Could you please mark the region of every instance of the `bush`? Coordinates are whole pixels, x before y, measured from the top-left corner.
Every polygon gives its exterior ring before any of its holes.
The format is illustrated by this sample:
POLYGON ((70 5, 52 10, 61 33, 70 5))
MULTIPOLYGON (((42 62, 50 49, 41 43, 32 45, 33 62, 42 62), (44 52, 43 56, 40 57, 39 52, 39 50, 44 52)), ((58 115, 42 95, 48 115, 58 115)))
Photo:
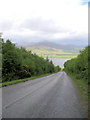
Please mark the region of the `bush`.
POLYGON ((80 51, 80 54, 76 57, 78 58, 74 58, 70 60, 68 60, 68 61, 64 63, 64 70, 68 73, 75 74, 76 78, 79 78, 77 79, 81 78, 87 80, 88 80, 88 64, 90 61, 89 57, 88 56, 88 51, 90 48, 90 46, 86 47, 84 50, 80 51))

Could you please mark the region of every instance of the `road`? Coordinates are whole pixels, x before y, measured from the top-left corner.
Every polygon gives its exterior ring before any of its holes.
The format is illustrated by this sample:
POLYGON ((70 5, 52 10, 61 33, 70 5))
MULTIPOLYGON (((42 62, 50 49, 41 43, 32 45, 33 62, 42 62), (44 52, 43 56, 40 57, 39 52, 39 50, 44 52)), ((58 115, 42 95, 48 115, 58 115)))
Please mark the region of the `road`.
POLYGON ((48 76, 36 79, 21 83, 13 85, 7 86, 8 87, 3 87, 2 92, 3 104, 2 102, 3 108, 3 118, 83 118, 85 117, 83 112, 82 111, 82 107, 80 103, 80 101, 77 94, 76 89, 72 81, 67 75, 65 72, 60 72, 48 76))

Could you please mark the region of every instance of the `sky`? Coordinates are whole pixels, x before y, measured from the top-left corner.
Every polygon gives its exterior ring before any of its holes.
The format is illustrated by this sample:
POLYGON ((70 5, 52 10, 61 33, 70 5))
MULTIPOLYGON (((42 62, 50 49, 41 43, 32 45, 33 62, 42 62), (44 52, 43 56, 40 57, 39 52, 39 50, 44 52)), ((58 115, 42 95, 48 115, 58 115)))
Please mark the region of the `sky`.
POLYGON ((9 39, 13 42, 18 44, 22 44, 34 42, 45 41, 50 41, 65 44, 80 44, 87 45, 88 43, 88 1, 90 0, 0 0, 0 32, 4 33, 2 35, 2 36, 4 39, 5 40, 9 39))

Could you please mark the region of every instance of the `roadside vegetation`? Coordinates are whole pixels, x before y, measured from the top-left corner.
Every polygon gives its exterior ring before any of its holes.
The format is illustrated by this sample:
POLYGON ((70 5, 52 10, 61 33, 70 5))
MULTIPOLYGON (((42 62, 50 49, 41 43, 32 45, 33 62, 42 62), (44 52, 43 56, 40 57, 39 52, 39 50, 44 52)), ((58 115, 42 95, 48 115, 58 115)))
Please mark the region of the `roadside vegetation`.
POLYGON ((80 50, 80 54, 75 58, 71 58, 73 59, 67 61, 67 62, 64 63, 64 70, 74 81, 80 90, 82 94, 85 98, 87 101, 88 99, 88 85, 90 82, 88 77, 90 76, 88 76, 90 72, 88 69, 88 68, 90 64, 90 57, 88 53, 88 52, 90 48, 90 46, 89 46, 87 47, 81 51, 80 50))
MULTIPOLYGON (((8 81, 1 83, 0 82, 0 87, 2 87, 15 84, 17 83, 26 82, 26 81, 35 79, 47 76, 51 75, 51 73, 47 73, 47 74, 40 75, 26 78, 22 79, 12 80, 13 81, 8 81)), ((53 74, 53 73, 52 72, 52 74, 53 74)))
POLYGON ((19 48, 14 45, 16 44, 14 44, 9 40, 8 39, 5 43, 2 39, 2 82, 6 82, 15 80, 20 79, 29 78, 31 77, 43 75, 49 73, 47 74, 52 73, 54 73, 60 71, 60 67, 58 66, 54 66, 53 62, 51 61, 49 61, 48 57, 45 59, 41 57, 37 56, 39 55, 34 54, 30 51, 27 51, 25 48, 21 47, 19 48))
POLYGON ((1 37, 1 33, 0 35, 0 84, 2 81, 2 48, 1 37))

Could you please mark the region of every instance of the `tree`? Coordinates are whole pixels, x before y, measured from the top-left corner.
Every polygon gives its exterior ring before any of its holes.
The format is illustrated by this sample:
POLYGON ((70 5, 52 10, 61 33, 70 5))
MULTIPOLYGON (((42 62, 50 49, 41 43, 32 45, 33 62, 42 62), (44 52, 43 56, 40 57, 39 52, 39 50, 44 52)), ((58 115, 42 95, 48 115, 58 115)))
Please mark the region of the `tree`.
POLYGON ((47 73, 52 73, 57 71, 57 72, 59 71, 59 67, 55 67, 52 61, 49 61, 48 56, 46 60, 44 58, 37 56, 39 55, 34 54, 33 55, 31 51, 27 51, 25 48, 21 47, 22 48, 18 48, 9 40, 5 41, 7 42, 3 42, 2 47, 2 55, 3 53, 2 62, 3 60, 2 65, 3 70, 2 68, 3 76, 2 74, 3 79, 3 83, 5 81, 9 81, 17 79, 25 78, 37 75, 39 75, 47 73))

